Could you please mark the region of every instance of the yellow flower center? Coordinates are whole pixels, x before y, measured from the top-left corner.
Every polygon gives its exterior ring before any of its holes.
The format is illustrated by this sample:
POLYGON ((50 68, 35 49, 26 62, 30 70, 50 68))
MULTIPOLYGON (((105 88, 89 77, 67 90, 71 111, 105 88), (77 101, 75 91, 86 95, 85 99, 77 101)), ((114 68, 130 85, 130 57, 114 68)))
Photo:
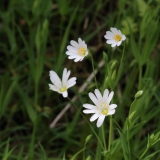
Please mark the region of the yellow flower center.
POLYGON ((86 52, 86 49, 84 47, 80 47, 78 51, 78 54, 82 56, 85 56, 86 52))
POLYGON ((121 42, 122 36, 117 34, 116 34, 114 37, 115 40, 119 42, 120 40, 121 42))
POLYGON ((102 109, 102 114, 107 115, 108 113, 108 109, 104 109, 103 111, 102 109))
POLYGON ((101 108, 102 106, 101 110, 102 108, 101 112, 102 114, 107 115, 108 113, 108 107, 109 109, 108 105, 104 102, 103 101, 100 105, 101 108))
POLYGON ((62 92, 64 92, 68 89, 66 87, 62 87, 60 90, 62 92))

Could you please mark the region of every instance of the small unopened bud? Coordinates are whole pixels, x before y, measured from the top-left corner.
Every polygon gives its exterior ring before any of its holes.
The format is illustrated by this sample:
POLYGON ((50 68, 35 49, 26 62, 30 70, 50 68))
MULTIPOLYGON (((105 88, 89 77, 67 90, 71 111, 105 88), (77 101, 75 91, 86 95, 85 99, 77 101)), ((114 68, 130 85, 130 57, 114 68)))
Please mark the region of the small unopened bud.
POLYGON ((47 19, 46 19, 43 24, 43 29, 45 33, 47 29, 48 30, 49 23, 47 19))
POLYGON ((86 160, 91 160, 91 156, 89 155, 86 160))
POLYGON ((85 144, 86 143, 91 139, 92 135, 88 135, 85 140, 85 144))
POLYGON ((118 63, 118 61, 116 60, 114 60, 111 65, 111 70, 113 70, 115 68, 118 63))
POLYGON ((116 70, 114 70, 111 77, 111 80, 115 81, 116 79, 116 70))
POLYGON ((154 138, 154 134, 153 134, 149 137, 152 141, 154 138))
POLYGON ((108 63, 108 57, 106 53, 104 51, 103 53, 103 57, 106 63, 107 61, 108 63))
POLYGON ((143 91, 142 90, 138 91, 135 95, 135 99, 137 99, 141 98, 141 97, 143 93, 143 91))
POLYGON ((109 84, 109 81, 108 76, 107 76, 104 81, 104 88, 107 88, 109 84))
POLYGON ((136 112, 135 110, 134 112, 133 112, 130 114, 128 119, 130 120, 128 121, 132 121, 132 119, 134 116, 136 112))

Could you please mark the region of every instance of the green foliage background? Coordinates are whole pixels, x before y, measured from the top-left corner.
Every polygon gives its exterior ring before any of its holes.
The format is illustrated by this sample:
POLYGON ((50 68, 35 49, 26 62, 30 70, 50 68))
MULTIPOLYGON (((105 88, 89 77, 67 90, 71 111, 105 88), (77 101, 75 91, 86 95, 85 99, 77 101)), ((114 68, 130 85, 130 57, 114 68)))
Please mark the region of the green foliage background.
MULTIPOLYGON (((63 0, 52 1, 48 0, 11 0, 9 1, 0 1, 0 66, 0 143, 0 159, 5 160, 57 160, 72 159, 83 160, 81 159, 94 160, 109 159, 116 160, 139 159, 148 146, 148 149, 143 158, 144 160, 155 159, 160 159, 160 143, 152 144, 160 138, 160 49, 160 41, 159 37, 160 33, 160 0, 136 0, 133 2, 125 0, 114 1, 108 0, 81 1, 63 0), (89 101, 88 92, 93 92, 96 87, 94 81, 90 82, 85 90, 79 95, 78 90, 92 72, 92 65, 88 57, 81 62, 76 63, 68 59, 65 53, 69 44, 70 40, 76 40, 80 37, 85 41, 93 56, 96 69, 103 56, 103 51, 105 51, 108 57, 104 65, 99 71, 96 77, 101 91, 107 88, 110 90, 114 88, 115 95, 113 101, 118 105, 116 113, 113 117, 115 121, 113 131, 113 140, 110 154, 106 153, 101 147, 92 131, 81 115, 82 105, 89 101), (79 96, 75 103, 79 108, 78 111, 72 106, 61 118, 56 124, 54 128, 49 127, 50 123, 55 119, 58 114, 69 102, 57 93, 49 90, 48 83, 50 83, 49 74, 49 70, 54 70, 61 76, 62 72, 65 67, 72 71, 70 75, 78 77, 77 85, 69 89, 69 97, 79 96), (116 49, 112 49, 111 46, 105 43, 104 34, 111 27, 115 27, 119 29, 127 36, 123 59, 121 59, 124 43, 116 49), (134 96, 139 90, 143 90, 142 98, 134 100, 134 96), (117 73, 113 88, 113 81, 112 76, 113 72, 117 73), (112 68, 113 60, 117 60, 116 66, 112 68), (132 105, 131 114, 129 111, 132 105), (127 146, 130 141, 130 148, 127 146), (129 132, 129 137, 125 136, 129 132), (88 139, 85 138, 91 134, 88 139)), ((109 118, 107 117, 104 124, 106 141, 108 144, 109 124, 109 118)), ((96 128, 95 121, 91 124, 102 141, 101 130, 96 128)), ((85 115, 87 119, 90 117, 85 115)))

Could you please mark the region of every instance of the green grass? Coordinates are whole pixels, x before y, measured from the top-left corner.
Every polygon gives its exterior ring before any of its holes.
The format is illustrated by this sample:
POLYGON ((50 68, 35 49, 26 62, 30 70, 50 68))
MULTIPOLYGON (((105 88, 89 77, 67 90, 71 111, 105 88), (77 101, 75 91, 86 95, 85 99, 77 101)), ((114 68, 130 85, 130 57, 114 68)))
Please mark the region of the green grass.
POLYGON ((0 159, 5 160, 91 160, 138 160, 136 159, 150 160, 159 159, 160 155, 160 114, 160 24, 160 2, 157 0, 136 0, 132 2, 126 0, 112 1, 107 0, 103 1, 95 0, 92 3, 84 0, 79 1, 63 0, 52 1, 34 0, 11 0, 7 2, 1 1, 0 4, 0 56, 0 132, 0 159), (87 88, 80 93, 77 92, 92 72, 92 64, 89 56, 84 58, 82 62, 76 62, 68 59, 65 53, 71 40, 77 41, 80 36, 85 41, 93 57, 95 69, 104 56, 105 64, 100 68, 96 77, 99 89, 102 91, 106 88, 115 92, 113 102, 118 106, 115 113, 112 118, 106 117, 103 125, 104 130, 96 127, 96 122, 88 123, 90 116, 82 114, 82 104, 91 102, 88 96, 88 92, 93 92, 96 87, 94 79, 88 83, 87 88), (69 99, 77 95, 78 99, 74 102, 78 110, 72 105, 59 120, 53 128, 48 127, 51 123, 69 102, 67 98, 65 99, 59 94, 50 90, 48 84, 50 83, 49 74, 50 69, 56 71, 61 78, 62 72, 65 67, 71 71, 71 76, 77 76, 77 85, 69 89, 69 99), (109 45, 105 43, 104 35, 111 27, 115 27, 121 30, 127 37, 126 41, 114 50, 109 45), (143 90, 143 94, 139 99, 135 99, 135 95, 139 90, 143 90), (108 138, 111 131, 111 144, 109 152, 108 150, 108 138), (113 122, 113 127, 110 131, 110 122, 113 122), (105 143, 107 150, 102 147, 105 143), (95 132, 98 136, 98 141, 95 132))

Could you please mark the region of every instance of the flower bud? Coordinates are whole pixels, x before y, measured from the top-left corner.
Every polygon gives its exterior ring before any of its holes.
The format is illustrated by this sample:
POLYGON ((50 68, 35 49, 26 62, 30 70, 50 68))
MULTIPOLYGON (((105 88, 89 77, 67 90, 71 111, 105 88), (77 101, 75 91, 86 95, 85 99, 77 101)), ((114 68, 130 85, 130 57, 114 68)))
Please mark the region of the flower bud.
POLYGON ((108 63, 108 57, 106 53, 104 51, 103 53, 103 57, 106 63, 107 61, 108 63))
POLYGON ((85 140, 85 144, 86 143, 91 139, 92 135, 91 134, 87 136, 85 140))
POLYGON ((141 98, 141 97, 143 93, 143 91, 142 90, 138 91, 135 95, 135 99, 137 99, 141 98))
POLYGON ((111 65, 111 70, 113 70, 115 68, 118 63, 118 61, 116 60, 114 60, 111 65))
POLYGON ((105 88, 108 86, 109 82, 108 75, 105 79, 104 84, 105 88))
POLYGON ((116 70, 114 70, 111 77, 111 80, 114 81, 116 80, 116 70))
POLYGON ((91 156, 89 155, 86 160, 91 160, 91 156))

